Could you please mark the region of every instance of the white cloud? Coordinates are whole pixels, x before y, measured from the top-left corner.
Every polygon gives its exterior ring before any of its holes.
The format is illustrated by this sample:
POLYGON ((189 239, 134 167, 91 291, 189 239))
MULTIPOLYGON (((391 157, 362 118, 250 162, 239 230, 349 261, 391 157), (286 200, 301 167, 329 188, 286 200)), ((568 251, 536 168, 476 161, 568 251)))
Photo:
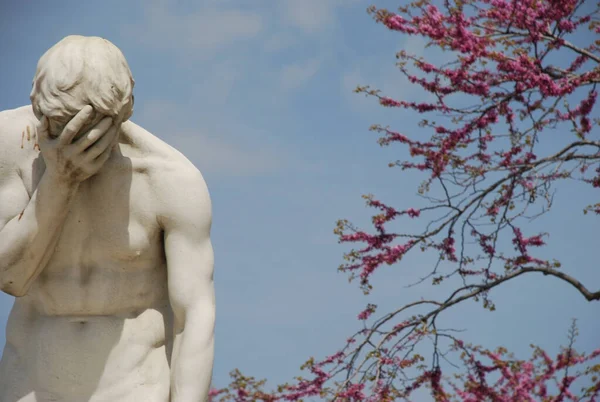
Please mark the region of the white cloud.
POLYGON ((291 25, 301 29, 308 34, 313 33, 322 32, 329 25, 335 22, 336 8, 341 7, 348 7, 360 2, 362 0, 284 0, 280 2, 283 15, 287 22, 291 25))
POLYGON ((197 166, 202 172, 230 176, 249 176, 270 173, 280 169, 285 163, 281 151, 264 141, 264 134, 258 130, 247 127, 240 128, 232 126, 225 116, 207 116, 193 106, 160 101, 148 101, 134 116, 133 120, 181 152, 197 166), (235 135, 241 131, 243 135, 235 135))
MULTIPOLYGON (((412 83, 406 78, 395 64, 395 60, 388 56, 389 62, 383 63, 377 62, 377 59, 385 60, 385 55, 379 58, 361 61, 351 70, 346 71, 341 77, 340 86, 343 96, 353 110, 371 114, 379 110, 385 110, 379 104, 376 98, 361 93, 357 94, 353 92, 358 86, 368 86, 374 90, 380 90, 382 95, 398 100, 402 100, 420 102, 433 100, 433 95, 425 91, 417 85, 412 83)), ((408 51, 418 54, 423 52, 424 42, 416 41, 405 42, 404 48, 408 51)))
POLYGON ((140 42, 152 48, 169 49, 201 50, 209 51, 241 41, 253 38, 263 30, 263 20, 259 14, 232 8, 228 9, 213 7, 205 7, 190 13, 176 13, 168 6, 166 1, 155 0, 144 4, 144 20, 139 24, 128 25, 123 28, 126 36, 137 38, 140 42))
POLYGON ((420 36, 411 35, 405 38, 401 47, 405 51, 409 54, 413 55, 417 57, 423 57, 425 52, 425 47, 427 44, 427 40, 420 36))
POLYGON ((266 174, 276 171, 280 168, 282 162, 273 150, 253 146, 249 147, 248 144, 239 144, 227 137, 227 132, 217 132, 210 135, 197 131, 183 131, 176 132, 169 136, 171 145, 187 156, 204 173, 210 173, 231 176, 252 176, 266 174))
POLYGON ((196 72, 192 73, 195 79, 190 82, 190 88, 195 97, 195 101, 199 107, 221 107, 227 102, 233 90, 235 85, 244 73, 234 62, 228 61, 223 62, 213 62, 209 65, 205 63, 206 69, 200 69, 196 72))
POLYGON ((363 93, 358 94, 353 91, 359 86, 365 86, 373 83, 364 78, 359 68, 345 72, 341 78, 341 85, 342 97, 346 100, 353 111, 358 112, 372 113, 377 106, 377 103, 375 99, 371 97, 366 97, 363 93))
POLYGON ((355 70, 349 71, 343 74, 342 79, 342 88, 344 92, 349 93, 353 92, 357 87, 365 84, 364 79, 360 73, 356 68, 355 70))
POLYGON ((279 31, 264 41, 263 49, 267 52, 274 52, 286 49, 291 47, 298 43, 298 38, 288 33, 279 31))
POLYGON ((333 19, 333 9, 334 3, 330 0, 286 0, 282 2, 284 15, 288 22, 294 26, 300 28, 308 33, 318 32, 325 28, 333 19))
POLYGON ((285 90, 290 90, 298 88, 306 84, 317 72, 320 66, 320 60, 316 59, 312 59, 300 64, 291 64, 283 67, 281 71, 280 80, 280 87, 285 90))

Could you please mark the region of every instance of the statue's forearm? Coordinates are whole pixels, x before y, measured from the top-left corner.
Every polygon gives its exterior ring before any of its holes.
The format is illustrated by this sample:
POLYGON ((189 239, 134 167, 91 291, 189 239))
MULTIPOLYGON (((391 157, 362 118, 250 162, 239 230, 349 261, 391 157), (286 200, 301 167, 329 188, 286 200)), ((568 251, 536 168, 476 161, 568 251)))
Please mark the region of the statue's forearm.
POLYGON ((214 341, 212 332, 203 334, 201 329, 194 331, 193 326, 189 326, 181 332, 175 336, 171 361, 171 402, 203 402, 207 400, 209 390, 211 382, 213 362, 214 358, 214 341))
POLYGON ((24 296, 33 282, 41 272, 51 257, 70 207, 71 202, 77 190, 77 185, 56 180, 48 174, 44 174, 28 204, 21 214, 10 221, 0 230, 0 290, 15 296, 24 296))

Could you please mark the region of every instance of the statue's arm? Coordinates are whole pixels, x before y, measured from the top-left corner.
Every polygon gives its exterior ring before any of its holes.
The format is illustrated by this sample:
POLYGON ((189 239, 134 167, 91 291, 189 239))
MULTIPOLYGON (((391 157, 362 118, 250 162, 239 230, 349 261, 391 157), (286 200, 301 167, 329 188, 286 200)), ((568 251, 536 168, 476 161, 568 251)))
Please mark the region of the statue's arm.
POLYGON ((120 126, 112 124, 112 119, 106 118, 86 132, 82 137, 74 141, 74 138, 91 118, 93 111, 92 106, 86 106, 68 122, 58 137, 50 138, 48 131, 48 120, 44 117, 35 130, 46 168, 36 188, 30 198, 24 187, 19 169, 20 160, 28 160, 26 152, 34 152, 20 148, 20 134, 24 127, 17 127, 23 120, 15 120, 9 111, 0 113, 0 290, 17 297, 26 295, 32 284, 46 266, 53 254, 72 202, 76 195, 80 183, 98 171, 107 160, 120 126))
POLYGON ((159 219, 164 231, 165 248, 167 260, 169 297, 174 315, 174 340, 171 361, 171 402, 189 402, 206 401, 211 381, 214 351, 215 299, 213 281, 213 268, 214 262, 213 251, 210 239, 211 213, 211 204, 207 188, 200 173, 191 167, 186 171, 178 172, 173 175, 176 179, 168 181, 160 190, 165 208, 169 208, 159 219))
POLYGON ((15 127, 15 123, 7 116, 7 112, 1 112, 0 117, 0 290, 17 297, 25 295, 32 283, 44 268, 51 256, 68 210, 70 202, 74 195, 74 188, 65 185, 62 181, 54 180, 50 175, 44 174, 30 198, 23 183, 19 169, 19 158, 27 158, 27 153, 36 151, 20 148, 20 134, 24 127, 15 127))

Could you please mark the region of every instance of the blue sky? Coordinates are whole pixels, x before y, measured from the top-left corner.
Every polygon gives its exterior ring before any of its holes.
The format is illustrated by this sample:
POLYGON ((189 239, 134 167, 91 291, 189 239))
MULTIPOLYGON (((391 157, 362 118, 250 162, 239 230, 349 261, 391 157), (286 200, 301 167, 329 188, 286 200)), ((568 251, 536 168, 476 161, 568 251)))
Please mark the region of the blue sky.
MULTIPOLYGON (((387 268, 375 279, 376 293, 365 298, 356 283, 348 284, 345 276, 336 272, 345 250, 332 233, 337 218, 347 218, 360 225, 367 225, 370 215, 360 194, 371 193, 400 208, 419 206, 415 193, 420 177, 387 168, 387 163, 397 159, 398 148, 380 148, 368 126, 377 123, 416 133, 418 116, 377 106, 373 100, 351 92, 358 85, 371 85, 391 95, 416 100, 423 96, 397 73, 394 64, 397 50, 423 53, 424 41, 401 37, 374 23, 364 10, 372 3, 359 0, 286 0, 108 1, 0 2, 0 110, 26 105, 37 60, 51 46, 68 34, 103 36, 122 48, 136 80, 134 121, 180 150, 204 173, 214 204, 213 240, 216 256, 217 323, 214 386, 226 385, 229 371, 237 366, 246 373, 278 383, 299 374, 299 366, 310 356, 322 357, 337 350, 349 334, 360 327, 355 315, 369 302, 378 302, 381 311, 423 296, 446 297, 447 290, 404 287, 430 268, 430 260, 408 259, 400 266, 387 268)), ((579 318, 580 336, 577 344, 583 351, 599 346, 599 305, 586 302, 576 291, 550 278, 533 276, 495 292, 497 311, 489 314, 473 302, 446 317, 446 324, 466 329, 465 338, 487 346, 504 345, 522 354, 532 342, 556 352, 565 341, 571 318, 579 318)), ((600 287, 600 277, 593 251, 597 244, 597 219, 583 216, 582 208, 598 199, 588 188, 568 185, 557 195, 555 211, 537 223, 551 233, 549 251, 593 291, 600 287)), ((4 344, 4 327, 13 299, 3 293, 0 297, 0 345, 4 344)), ((394 9, 398 2, 382 0, 374 4, 394 9)))

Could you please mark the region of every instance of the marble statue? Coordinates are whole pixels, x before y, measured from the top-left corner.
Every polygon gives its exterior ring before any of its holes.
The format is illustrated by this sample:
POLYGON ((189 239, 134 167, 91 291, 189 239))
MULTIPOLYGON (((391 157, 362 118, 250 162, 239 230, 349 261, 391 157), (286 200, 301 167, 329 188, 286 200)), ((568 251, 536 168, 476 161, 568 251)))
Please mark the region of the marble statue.
POLYGON ((211 209, 209 194, 201 174, 181 153, 129 120, 133 110, 133 78, 122 52, 108 40, 96 37, 68 36, 48 50, 39 60, 30 97, 31 105, 0 112, 0 288, 16 298, 6 327, 6 344, 0 364, 0 402, 195 402, 207 400, 212 372, 214 345, 215 300, 213 282, 213 253, 210 239, 211 209))

